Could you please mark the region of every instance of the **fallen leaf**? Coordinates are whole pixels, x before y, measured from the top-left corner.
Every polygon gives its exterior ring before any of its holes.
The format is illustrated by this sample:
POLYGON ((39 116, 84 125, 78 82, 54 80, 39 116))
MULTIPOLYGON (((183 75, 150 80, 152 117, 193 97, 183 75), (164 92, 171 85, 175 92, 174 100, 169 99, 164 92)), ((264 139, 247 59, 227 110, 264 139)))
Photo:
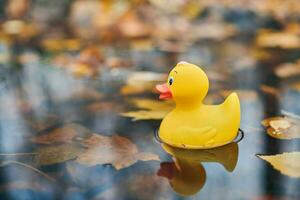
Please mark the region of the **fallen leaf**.
POLYGON ((78 124, 70 123, 72 124, 67 124, 61 127, 56 128, 46 134, 43 134, 31 139, 32 142, 40 144, 45 144, 64 143, 70 143, 75 136, 82 138, 82 137, 86 137, 91 131, 88 129, 78 124))
POLYGON ((285 63, 281 64, 275 69, 275 73, 278 77, 283 78, 287 78, 300 75, 300 60, 298 60, 294 63, 285 63))
POLYGON ((147 92, 151 92, 155 91, 155 85, 164 81, 165 80, 166 80, 167 75, 165 74, 150 72, 134 72, 128 75, 126 82, 126 86, 125 84, 121 89, 121 94, 126 95, 142 93, 147 92))
POLYGON ((124 137, 116 135, 110 137, 106 136, 98 135, 95 134, 84 141, 84 143, 88 149, 77 157, 76 161, 79 163, 89 166, 93 166, 99 164, 111 164, 118 170, 129 166, 135 163, 139 160, 145 161, 152 160, 159 160, 158 156, 152 153, 143 152, 139 152, 137 146, 128 139, 124 137))
POLYGON ((203 39, 217 41, 221 41, 225 39, 233 36, 237 34, 238 30, 237 29, 234 25, 223 23, 214 23, 210 22, 208 23, 204 23, 197 26, 192 29, 194 31, 193 34, 196 39, 203 39))
POLYGON ((37 156, 35 158, 38 165, 50 165, 64 162, 70 160, 75 159, 83 150, 82 148, 76 145, 70 144, 61 144, 63 145, 53 146, 48 146, 40 148, 37 152, 37 156))
POLYGON ((300 152, 287 152, 285 153, 273 155, 258 155, 258 157, 270 163, 275 169, 279 171, 283 174, 288 176, 296 178, 300 178, 300 152))
POLYGON ((147 99, 135 99, 131 101, 134 105, 142 110, 133 111, 121 113, 122 116, 129 117, 133 118, 134 121, 139 120, 143 120, 152 119, 157 120, 161 119, 174 108, 174 102, 170 101, 158 101, 147 99))
POLYGON ((275 96, 279 96, 279 92, 277 88, 266 85, 261 85, 260 89, 265 93, 275 96))
POLYGON ((278 47, 285 49, 291 49, 300 48, 300 36, 295 33, 285 31, 283 32, 276 32, 268 30, 263 30, 258 33, 256 40, 257 45, 263 47, 271 48, 278 47))
POLYGON ((266 127, 267 129, 267 133, 272 137, 279 139, 291 139, 300 138, 300 121, 299 119, 287 116, 282 116, 284 117, 276 117, 268 118, 262 121, 262 125, 266 127))

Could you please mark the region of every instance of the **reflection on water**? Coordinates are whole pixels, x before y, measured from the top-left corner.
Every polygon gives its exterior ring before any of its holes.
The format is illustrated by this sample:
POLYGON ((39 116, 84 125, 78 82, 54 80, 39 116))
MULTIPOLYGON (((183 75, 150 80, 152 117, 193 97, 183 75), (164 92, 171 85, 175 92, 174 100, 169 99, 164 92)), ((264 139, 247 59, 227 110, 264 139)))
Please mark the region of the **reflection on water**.
POLYGON ((218 163, 222 165, 228 172, 232 172, 235 168, 238 161, 238 143, 230 143, 230 144, 220 147, 212 149, 200 150, 191 150, 175 148, 165 144, 162 144, 163 149, 174 157, 174 162, 162 162, 160 165, 160 170, 156 173, 160 176, 165 177, 169 180, 170 185, 174 190, 176 192, 181 195, 188 196, 193 195, 200 191, 205 184, 206 179, 208 179, 203 163, 209 162, 218 163))

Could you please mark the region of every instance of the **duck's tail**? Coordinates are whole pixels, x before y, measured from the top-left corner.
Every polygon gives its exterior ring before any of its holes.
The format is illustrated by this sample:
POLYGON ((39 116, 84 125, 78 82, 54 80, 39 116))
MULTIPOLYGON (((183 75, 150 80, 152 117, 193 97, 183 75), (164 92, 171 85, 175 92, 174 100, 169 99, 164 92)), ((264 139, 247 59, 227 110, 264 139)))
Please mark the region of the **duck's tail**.
POLYGON ((226 109, 228 113, 231 113, 227 116, 230 116, 232 120, 236 122, 237 126, 239 126, 240 122, 240 103, 239 98, 237 94, 238 93, 233 92, 227 97, 223 104, 225 111, 226 109))

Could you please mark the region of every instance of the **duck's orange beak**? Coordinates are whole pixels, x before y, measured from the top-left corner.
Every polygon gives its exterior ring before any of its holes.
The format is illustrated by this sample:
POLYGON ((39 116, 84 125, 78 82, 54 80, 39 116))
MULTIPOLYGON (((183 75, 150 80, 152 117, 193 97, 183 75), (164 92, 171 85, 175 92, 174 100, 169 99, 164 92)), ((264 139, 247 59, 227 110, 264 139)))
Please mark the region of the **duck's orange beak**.
POLYGON ((160 94, 159 99, 171 99, 172 97, 172 93, 170 89, 169 88, 166 83, 164 84, 156 85, 156 89, 158 90, 160 94))

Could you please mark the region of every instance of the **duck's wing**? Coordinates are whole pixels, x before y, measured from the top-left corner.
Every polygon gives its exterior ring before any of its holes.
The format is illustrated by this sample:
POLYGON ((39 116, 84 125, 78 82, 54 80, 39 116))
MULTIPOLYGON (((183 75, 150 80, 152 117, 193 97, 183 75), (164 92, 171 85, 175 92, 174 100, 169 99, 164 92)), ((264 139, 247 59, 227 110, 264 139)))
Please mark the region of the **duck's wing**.
POLYGON ((210 144, 214 142, 214 138, 217 134, 217 133, 216 129, 210 126, 207 126, 199 128, 185 127, 181 127, 178 129, 177 130, 179 134, 189 133, 185 136, 192 138, 197 138, 197 140, 202 141, 203 141, 203 144, 210 144))

